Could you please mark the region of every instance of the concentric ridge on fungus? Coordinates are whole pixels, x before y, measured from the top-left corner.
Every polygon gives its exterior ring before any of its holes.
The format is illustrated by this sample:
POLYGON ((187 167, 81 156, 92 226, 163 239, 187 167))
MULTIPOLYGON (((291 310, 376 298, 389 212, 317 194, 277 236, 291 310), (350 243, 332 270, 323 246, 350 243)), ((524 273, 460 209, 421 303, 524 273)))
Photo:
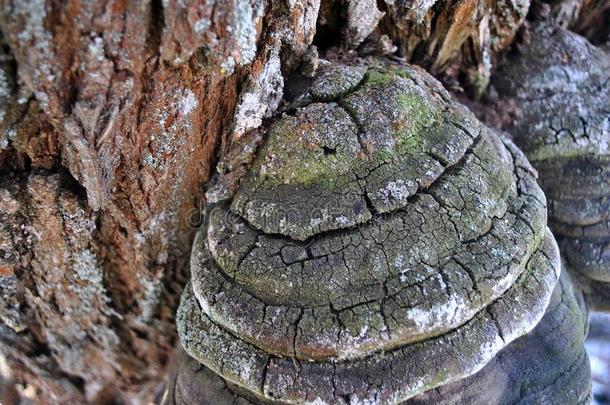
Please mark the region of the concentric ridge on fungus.
POLYGON ((443 405, 466 404, 472 405, 557 404, 589 405, 591 401, 591 370, 584 342, 588 332, 588 313, 582 295, 574 285, 568 272, 562 272, 544 316, 531 332, 513 342, 496 355, 483 369, 467 378, 434 389, 408 400, 403 405, 443 405))
POLYGON ((483 126, 430 76, 417 68, 357 67, 326 63, 290 111, 270 123, 267 138, 232 200, 220 201, 209 209, 207 226, 197 235, 191 259, 192 282, 184 294, 177 318, 181 343, 190 356, 258 400, 288 403, 398 403, 424 391, 468 376, 484 366, 499 350, 534 327, 543 314, 559 274, 558 249, 546 226, 546 202, 528 162, 515 146, 483 126))
POLYGON ((571 269, 575 270, 577 278, 586 286, 593 307, 610 309, 610 215, 610 56, 577 34, 555 27, 539 23, 532 32, 531 39, 518 56, 498 72, 495 83, 502 94, 514 98, 524 114, 511 129, 517 142, 539 173, 539 181, 549 200, 549 222, 571 269))
MULTIPOLYGON (((432 389, 405 401, 400 405, 422 405, 426 404, 445 405, 461 404, 482 405, 495 404, 499 405, 540 403, 588 405, 591 401, 591 372, 588 358, 584 345, 584 339, 587 334, 587 311, 581 294, 574 288, 568 272, 562 272, 544 316, 532 331, 504 348, 478 372, 466 378, 432 389)), ((262 403, 238 387, 228 382, 188 356, 181 349, 178 353, 178 360, 181 365, 170 379, 164 405, 190 404, 195 403, 245 405, 258 405, 262 403)))

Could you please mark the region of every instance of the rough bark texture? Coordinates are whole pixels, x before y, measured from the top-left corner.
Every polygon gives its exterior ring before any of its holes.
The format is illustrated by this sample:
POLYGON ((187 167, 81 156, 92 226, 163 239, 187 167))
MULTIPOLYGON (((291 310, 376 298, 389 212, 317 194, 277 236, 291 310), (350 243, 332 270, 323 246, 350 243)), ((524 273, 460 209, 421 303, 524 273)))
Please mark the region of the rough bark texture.
MULTIPOLYGON (((250 0, 246 1, 120 0, 83 1, 35 0, 0 0, 0 402, 12 404, 19 398, 37 403, 121 402, 145 403, 163 395, 163 375, 171 362, 176 341, 175 310, 189 276, 187 268, 196 227, 203 223, 208 197, 216 202, 233 196, 266 133, 262 130, 280 107, 287 113, 281 126, 329 125, 318 115, 334 107, 339 125, 357 134, 376 121, 357 116, 364 103, 343 97, 364 79, 357 68, 346 82, 331 76, 307 101, 300 97, 316 71, 325 71, 312 42, 330 59, 339 57, 351 64, 360 56, 385 56, 422 65, 457 91, 462 87, 481 97, 501 51, 509 48, 528 12, 585 35, 599 47, 608 39, 609 2, 588 0, 546 2, 474 0, 462 1, 390 1, 250 0), (334 106, 339 97, 345 105, 334 106)), ((336 201, 338 206, 355 208, 345 219, 354 226, 371 216, 395 209, 430 179, 422 172, 416 185, 404 182, 366 197, 360 185, 336 201), (359 210, 352 204, 370 199, 373 210, 359 210)), ((276 212, 259 224, 263 231, 301 239, 342 226, 344 219, 319 217, 314 222, 281 224, 276 212)), ((329 154, 369 150, 353 140, 331 138, 314 140, 327 149, 297 157, 314 162, 329 154)), ((343 350, 339 340, 317 352, 303 343, 296 357, 333 357, 343 350)), ((301 261, 301 250, 288 248, 283 259, 301 261)), ((280 343, 275 350, 296 351, 293 341, 280 343)), ((383 175, 396 177, 404 167, 398 165, 383 175)), ((256 197, 257 187, 243 188, 241 192, 256 197)), ((364 336, 357 350, 368 351, 364 336)), ((419 85, 437 87, 430 78, 419 85)), ((219 388, 226 383, 210 377, 219 388)), ((435 94, 424 101, 447 97, 435 94)), ((237 211, 247 217, 245 206, 237 211)), ((539 228, 538 242, 545 237, 539 228)))
POLYGON ((265 2, 216 4, 149 1, 140 2, 106 1, 90 3, 1 1, 0 16, 3 39, 1 62, 2 131, 0 135, 0 159, 2 163, 2 277, 9 277, 2 295, 10 304, 3 313, 3 352, 14 365, 11 377, 24 384, 32 384, 36 400, 58 402, 126 395, 137 401, 141 389, 149 396, 155 390, 147 384, 157 384, 175 342, 173 315, 177 297, 184 284, 184 267, 201 207, 204 187, 218 155, 239 135, 257 125, 276 106, 282 91, 281 67, 290 68, 313 39, 318 5, 315 1, 270 4, 265 2))

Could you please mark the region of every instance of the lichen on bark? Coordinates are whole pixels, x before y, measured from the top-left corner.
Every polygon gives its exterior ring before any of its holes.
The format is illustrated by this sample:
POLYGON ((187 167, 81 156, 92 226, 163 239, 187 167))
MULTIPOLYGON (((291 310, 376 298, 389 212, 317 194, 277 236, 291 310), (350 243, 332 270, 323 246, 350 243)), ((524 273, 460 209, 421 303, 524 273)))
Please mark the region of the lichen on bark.
MULTIPOLYGON (((204 192, 202 185, 209 179, 218 158, 238 142, 238 134, 256 125, 256 119, 245 122, 241 118, 253 96, 271 111, 282 92, 282 69, 293 70, 313 39, 318 8, 315 1, 276 3, 254 1, 242 8, 242 2, 124 1, 68 2, 1 0, 0 5, 0 112, 0 173, 3 184, 25 186, 30 175, 54 190, 48 196, 72 194, 81 208, 73 220, 91 221, 90 244, 97 247, 84 256, 77 244, 60 249, 70 257, 62 265, 59 291, 73 291, 81 282, 77 275, 83 269, 98 275, 89 283, 106 292, 110 316, 95 305, 87 315, 92 320, 103 319, 98 345, 79 341, 96 338, 89 321, 74 313, 68 328, 48 314, 52 299, 35 297, 47 282, 45 272, 29 272, 31 255, 22 255, 23 240, 2 247, 9 259, 20 257, 19 267, 10 262, 11 274, 3 285, 2 319, 21 331, 17 334, 11 329, 0 334, 11 369, 9 381, 36 401, 61 402, 106 401, 125 402, 152 401, 163 382, 163 372, 171 359, 176 336, 174 320, 176 300, 185 283, 185 266, 204 192), (103 336, 118 335, 117 342, 103 336), (23 296, 26 290, 33 291, 33 296, 23 296)), ((28 230, 33 234, 61 232, 56 222, 43 223, 42 218, 28 230)), ((28 199, 15 214, 19 224, 34 220, 28 199)), ((22 194, 2 191, 9 202, 22 194)), ((7 229, 15 224, 12 217, 5 217, 7 229)), ((39 215, 54 215, 50 208, 39 215)))

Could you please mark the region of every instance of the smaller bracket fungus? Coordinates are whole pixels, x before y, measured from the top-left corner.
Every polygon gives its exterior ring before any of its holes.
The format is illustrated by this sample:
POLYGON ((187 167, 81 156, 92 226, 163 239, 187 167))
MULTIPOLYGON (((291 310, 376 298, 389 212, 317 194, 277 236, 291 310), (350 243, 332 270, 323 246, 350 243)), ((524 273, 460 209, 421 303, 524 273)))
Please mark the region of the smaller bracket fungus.
POLYGON ((568 262, 568 267, 576 271, 575 277, 583 283, 590 302, 596 309, 610 308, 610 198, 610 55, 592 45, 583 37, 556 27, 539 24, 532 32, 530 42, 524 45, 516 59, 499 70, 494 82, 502 94, 516 100, 523 114, 511 130, 515 140, 539 173, 539 181, 549 201, 549 223, 568 262))
POLYGON ((530 331, 543 316, 560 271, 558 248, 546 225, 546 201, 529 163, 516 147, 481 124, 428 74, 414 67, 351 66, 323 63, 311 82, 294 101, 294 106, 269 124, 267 137, 234 196, 209 207, 206 226, 197 235, 191 258, 192 283, 184 292, 177 320, 181 343, 187 353, 247 396, 261 403, 357 403, 396 404, 423 392, 466 377, 478 371, 509 343, 530 331))

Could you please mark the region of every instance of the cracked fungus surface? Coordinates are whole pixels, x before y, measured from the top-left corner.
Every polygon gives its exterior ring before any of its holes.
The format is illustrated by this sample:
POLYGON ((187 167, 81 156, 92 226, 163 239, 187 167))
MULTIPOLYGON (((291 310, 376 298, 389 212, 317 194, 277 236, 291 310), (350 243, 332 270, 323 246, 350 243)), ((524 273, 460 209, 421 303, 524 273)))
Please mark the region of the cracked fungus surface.
POLYGON ((605 308, 610 309, 610 236, 610 55, 592 45, 584 38, 571 32, 541 24, 533 31, 530 42, 515 61, 499 72, 498 87, 507 95, 515 98, 524 114, 512 130, 518 143, 540 174, 540 183, 549 200, 550 225, 558 240, 569 265, 585 283, 593 283, 599 299, 606 302, 605 308))
POLYGON ((400 403, 416 394, 475 373, 508 343, 531 330, 543 315, 559 273, 558 249, 546 226, 546 202, 527 160, 510 141, 500 138, 477 121, 466 109, 451 100, 447 92, 424 71, 406 66, 400 69, 326 64, 290 110, 270 123, 267 138, 232 199, 219 202, 208 211, 208 223, 195 240, 191 261, 192 283, 185 291, 177 318, 181 342, 188 354, 259 401, 287 403, 400 403))
POLYGON ((469 377, 429 391, 408 401, 402 405, 449 405, 462 404, 475 405, 558 404, 591 405, 591 369, 584 343, 588 330, 588 312, 581 293, 574 285, 568 272, 562 272, 544 316, 534 329, 526 335, 516 340, 505 348, 479 372, 469 377))

